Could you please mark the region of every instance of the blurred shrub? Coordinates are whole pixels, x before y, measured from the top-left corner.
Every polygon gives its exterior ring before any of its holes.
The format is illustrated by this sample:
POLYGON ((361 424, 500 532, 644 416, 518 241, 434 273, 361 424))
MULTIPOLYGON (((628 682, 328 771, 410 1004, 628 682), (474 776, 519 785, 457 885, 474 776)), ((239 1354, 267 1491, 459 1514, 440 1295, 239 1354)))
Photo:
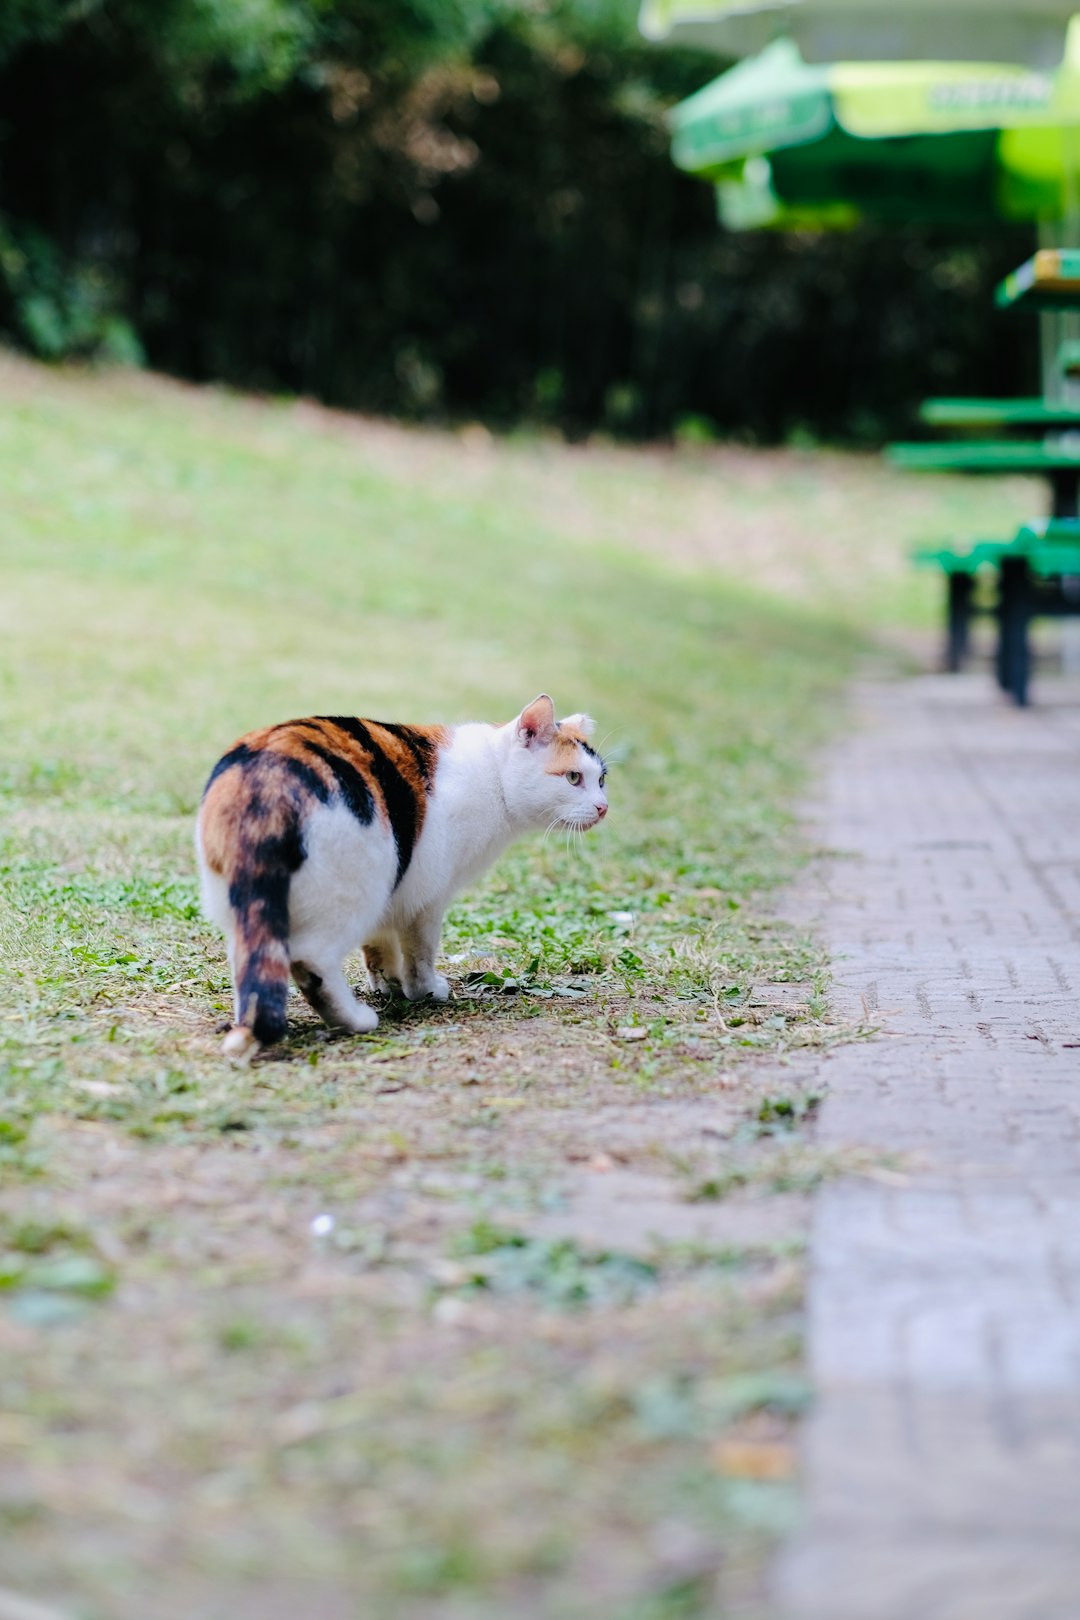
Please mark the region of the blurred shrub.
POLYGON ((144 359, 142 347, 128 319, 121 313, 123 296, 108 267, 84 261, 67 262, 51 239, 33 227, 14 228, 0 219, 0 310, 5 312, 7 324, 31 352, 44 359, 94 359, 116 364, 141 365, 144 359))
POLYGON ((576 437, 595 430, 650 437, 697 418, 714 433, 780 440, 794 432, 871 442, 906 425, 913 402, 931 390, 993 392, 1032 385, 1036 349, 1028 329, 996 320, 989 304, 993 281, 1028 250, 1026 236, 864 231, 826 237, 729 236, 717 228, 710 189, 677 175, 669 162, 663 109, 717 71, 711 58, 647 48, 635 37, 630 0, 107 0, 8 0, 0 8, 0 327, 42 355, 145 353, 151 365, 197 379, 315 395, 331 403, 413 416, 547 422, 576 437))

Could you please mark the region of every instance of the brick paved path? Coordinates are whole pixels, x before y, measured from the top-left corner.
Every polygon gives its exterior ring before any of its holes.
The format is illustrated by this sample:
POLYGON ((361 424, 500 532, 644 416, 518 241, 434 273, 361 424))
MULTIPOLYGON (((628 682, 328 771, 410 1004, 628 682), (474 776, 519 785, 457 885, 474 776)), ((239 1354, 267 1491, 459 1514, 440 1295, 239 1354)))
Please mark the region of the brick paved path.
POLYGON ((778 1612, 788 1620, 1080 1620, 1080 692, 1040 686, 1037 709, 1021 714, 998 702, 984 677, 941 677, 859 691, 853 732, 832 759, 816 829, 824 847, 849 853, 823 864, 818 918, 833 956, 840 1010, 881 1027, 877 1041, 847 1046, 819 1065, 830 1091, 821 1113, 820 1139, 827 1148, 855 1142, 912 1155, 916 1165, 894 1181, 859 1180, 830 1185, 818 1198, 812 1245, 809 1354, 821 1399, 806 1438, 808 1523, 777 1569, 778 1612))

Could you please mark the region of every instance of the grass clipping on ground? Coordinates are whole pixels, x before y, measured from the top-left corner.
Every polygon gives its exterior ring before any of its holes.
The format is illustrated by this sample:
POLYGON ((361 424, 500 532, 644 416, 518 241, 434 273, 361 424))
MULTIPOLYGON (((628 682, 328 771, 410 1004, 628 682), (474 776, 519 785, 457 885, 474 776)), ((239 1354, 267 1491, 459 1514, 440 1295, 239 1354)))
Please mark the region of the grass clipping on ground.
MULTIPOLYGON (((779 1065, 796 1046, 829 1039, 813 950, 769 919, 767 893, 795 867, 789 812, 811 744, 824 734, 854 643, 823 605, 771 602, 749 559, 741 582, 669 570, 603 527, 629 458, 603 456, 588 480, 590 540, 563 534, 543 481, 561 477, 560 450, 433 437, 139 378, 60 375, 3 360, 0 804, 0 1077, 0 1434, 12 1460, 0 1485, 0 1582, 88 1617, 598 1616, 640 1620, 756 1612, 760 1551, 791 1511, 790 1425, 803 1402, 798 1343, 800 1199, 826 1168, 799 1134, 815 1103, 779 1065), (197 913, 191 820, 209 765, 241 731, 293 715, 352 712, 400 720, 507 719, 540 690, 595 715, 611 767, 608 823, 579 845, 536 841, 515 851, 451 912, 443 949, 456 997, 446 1008, 389 1006, 374 1037, 331 1040, 299 1001, 284 1046, 243 1072, 223 1063, 215 1027, 230 1008, 223 945, 197 913), (480 453, 499 478, 457 476, 480 453)), ((661 469, 671 535, 679 533, 678 466, 661 469)))

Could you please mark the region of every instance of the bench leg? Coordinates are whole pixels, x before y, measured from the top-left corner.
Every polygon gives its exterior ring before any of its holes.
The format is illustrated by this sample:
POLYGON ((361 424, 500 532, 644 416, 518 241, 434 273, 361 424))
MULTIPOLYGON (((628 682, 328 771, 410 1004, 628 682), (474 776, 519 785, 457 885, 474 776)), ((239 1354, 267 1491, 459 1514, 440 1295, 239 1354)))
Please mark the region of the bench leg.
POLYGON ((1007 557, 1002 560, 1000 572, 998 668, 998 678, 1000 686, 1013 697, 1019 706, 1027 705, 1030 662, 1028 631, 1031 614, 1029 569, 1026 559, 1019 557, 1007 557))
POLYGON ((974 589, 974 579, 972 575, 954 571, 947 576, 947 623, 945 657, 945 667, 948 672, 955 673, 961 670, 968 651, 970 634, 972 597, 974 589))

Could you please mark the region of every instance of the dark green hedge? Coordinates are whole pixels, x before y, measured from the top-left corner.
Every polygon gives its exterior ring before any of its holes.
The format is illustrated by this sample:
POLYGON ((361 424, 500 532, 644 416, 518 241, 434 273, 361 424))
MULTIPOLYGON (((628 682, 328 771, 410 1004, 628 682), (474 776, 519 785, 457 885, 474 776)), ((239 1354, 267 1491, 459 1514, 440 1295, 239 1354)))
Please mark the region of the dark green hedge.
POLYGON ((796 433, 870 441, 907 427, 913 403, 929 391, 999 392, 1035 384, 1035 332, 992 314, 992 283, 1030 248, 1025 234, 857 232, 830 236, 725 235, 716 226, 710 189, 678 176, 668 160, 662 109, 710 77, 717 63, 645 47, 633 34, 633 5, 594 0, 130 0, 59 8, 54 0, 11 0, 0 11, 0 329, 42 355, 109 353, 197 379, 314 395, 335 404, 417 416, 547 421, 576 436, 598 429, 648 437, 684 427, 772 439, 796 433))

